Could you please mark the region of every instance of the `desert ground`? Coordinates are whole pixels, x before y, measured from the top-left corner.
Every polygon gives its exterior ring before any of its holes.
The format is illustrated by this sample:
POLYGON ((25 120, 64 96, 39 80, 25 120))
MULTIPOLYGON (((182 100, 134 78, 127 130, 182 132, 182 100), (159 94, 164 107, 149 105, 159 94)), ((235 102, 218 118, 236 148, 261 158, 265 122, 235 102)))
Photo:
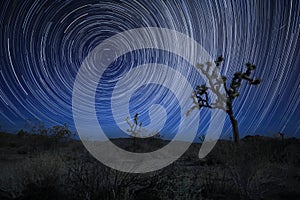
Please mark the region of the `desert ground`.
MULTIPOLYGON (((139 200, 162 199, 201 199, 206 200, 213 199, 264 199, 269 200, 300 199, 300 140, 295 138, 287 138, 283 139, 258 136, 248 136, 240 140, 239 146, 228 140, 219 140, 212 152, 205 158, 201 160, 197 157, 201 143, 193 143, 188 150, 180 159, 168 166, 158 171, 142 174, 133 174, 116 171, 105 166, 90 155, 84 147, 80 140, 69 139, 65 140, 58 140, 52 137, 38 134, 10 134, 2 132, 0 136, 0 199, 36 200, 41 199, 45 200, 49 199, 84 199, 88 200, 99 199, 135 199, 139 200)), ((119 146, 130 151, 144 152, 151 151, 165 145, 168 141, 159 138, 141 139, 133 143, 133 139, 113 139, 112 141, 119 146)))

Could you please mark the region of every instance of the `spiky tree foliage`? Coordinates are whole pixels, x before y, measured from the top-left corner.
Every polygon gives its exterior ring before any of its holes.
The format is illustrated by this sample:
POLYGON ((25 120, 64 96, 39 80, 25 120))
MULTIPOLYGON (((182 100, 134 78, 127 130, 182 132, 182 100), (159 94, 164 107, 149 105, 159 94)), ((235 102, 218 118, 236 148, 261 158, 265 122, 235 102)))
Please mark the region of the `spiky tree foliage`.
POLYGON ((246 62, 246 71, 244 72, 239 71, 235 73, 231 80, 232 81, 228 81, 226 76, 220 76, 217 72, 219 67, 225 59, 221 55, 215 62, 216 67, 212 68, 213 64, 209 62, 205 64, 198 64, 197 66, 201 71, 206 78, 208 82, 208 86, 205 84, 201 85, 197 85, 191 97, 192 97, 194 105, 189 111, 188 109, 187 115, 195 109, 207 108, 212 109, 221 109, 225 111, 228 115, 230 119, 232 125, 234 141, 238 143, 239 139, 239 135, 238 122, 234 116, 233 107, 233 102, 240 94, 238 90, 241 86, 243 80, 247 82, 251 85, 259 85, 261 81, 260 79, 255 79, 250 77, 252 73, 256 68, 256 66, 246 62), (209 91, 215 94, 216 96, 215 102, 211 102, 209 98, 209 91))

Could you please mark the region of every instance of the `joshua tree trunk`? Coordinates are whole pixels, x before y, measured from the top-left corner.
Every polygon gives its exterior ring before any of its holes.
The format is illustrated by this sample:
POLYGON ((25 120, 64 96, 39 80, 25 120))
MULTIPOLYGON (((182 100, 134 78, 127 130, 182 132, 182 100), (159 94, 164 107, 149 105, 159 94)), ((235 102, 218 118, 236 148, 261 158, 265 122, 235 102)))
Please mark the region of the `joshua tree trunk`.
POLYGON ((227 111, 226 111, 229 116, 232 126, 232 128, 234 141, 237 145, 239 142, 239 137, 238 122, 235 118, 234 113, 233 115, 232 103, 230 100, 227 104, 227 111))

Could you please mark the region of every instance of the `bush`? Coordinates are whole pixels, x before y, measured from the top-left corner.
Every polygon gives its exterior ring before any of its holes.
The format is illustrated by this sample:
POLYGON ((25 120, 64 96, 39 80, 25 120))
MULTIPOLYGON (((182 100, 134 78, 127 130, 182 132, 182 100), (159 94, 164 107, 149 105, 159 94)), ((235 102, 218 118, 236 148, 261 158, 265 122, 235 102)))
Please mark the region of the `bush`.
POLYGON ((48 153, 44 153, 37 156, 33 158, 26 158, 25 160, 11 168, 6 170, 6 174, 1 176, 0 188, 2 188, 11 198, 26 199, 48 199, 56 195, 61 195, 63 194, 61 190, 63 171, 64 166, 62 160, 58 156, 52 155, 48 153))

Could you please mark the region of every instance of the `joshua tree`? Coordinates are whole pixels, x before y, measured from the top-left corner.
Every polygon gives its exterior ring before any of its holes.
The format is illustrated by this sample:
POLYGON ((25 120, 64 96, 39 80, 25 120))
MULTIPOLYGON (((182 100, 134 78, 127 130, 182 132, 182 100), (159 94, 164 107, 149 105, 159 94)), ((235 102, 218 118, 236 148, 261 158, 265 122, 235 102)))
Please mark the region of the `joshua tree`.
POLYGON ((133 137, 141 136, 141 132, 146 137, 147 133, 149 137, 158 138, 164 138, 162 137, 164 136, 157 131, 151 132, 149 133, 145 128, 144 130, 143 123, 141 122, 139 122, 139 115, 140 114, 136 113, 133 119, 133 123, 131 122, 129 116, 128 118, 127 116, 125 120, 129 126, 129 130, 128 128, 127 131, 133 137))
POLYGON ((227 83, 227 76, 219 76, 217 73, 217 66, 218 68, 225 59, 221 56, 215 61, 216 67, 212 68, 213 64, 207 61, 206 66, 202 64, 198 64, 197 66, 201 71, 203 75, 207 78, 209 85, 204 84, 202 85, 197 85, 191 97, 192 97, 194 105, 186 114, 189 115, 189 113, 195 109, 200 109, 204 107, 212 109, 221 109, 225 111, 228 115, 230 119, 232 125, 234 142, 238 144, 239 138, 238 122, 234 116, 233 107, 233 102, 240 94, 238 90, 243 80, 247 81, 250 85, 259 85, 261 81, 260 79, 256 79, 250 78, 252 71, 256 69, 256 66, 249 63, 246 64, 246 69, 245 73, 240 71, 236 72, 231 80, 231 82, 227 83), (211 102, 209 98, 208 91, 209 91, 215 94, 217 98, 216 98, 215 102, 211 102), (224 89, 225 92, 222 92, 222 88, 224 89))
POLYGON ((136 137, 139 136, 139 135, 142 131, 142 122, 138 123, 138 115, 140 114, 136 113, 133 120, 133 123, 131 123, 129 118, 128 116, 125 120, 129 126, 130 128, 131 129, 127 129, 127 132, 131 133, 130 134, 133 138, 133 143, 135 146, 136 142, 136 137))

